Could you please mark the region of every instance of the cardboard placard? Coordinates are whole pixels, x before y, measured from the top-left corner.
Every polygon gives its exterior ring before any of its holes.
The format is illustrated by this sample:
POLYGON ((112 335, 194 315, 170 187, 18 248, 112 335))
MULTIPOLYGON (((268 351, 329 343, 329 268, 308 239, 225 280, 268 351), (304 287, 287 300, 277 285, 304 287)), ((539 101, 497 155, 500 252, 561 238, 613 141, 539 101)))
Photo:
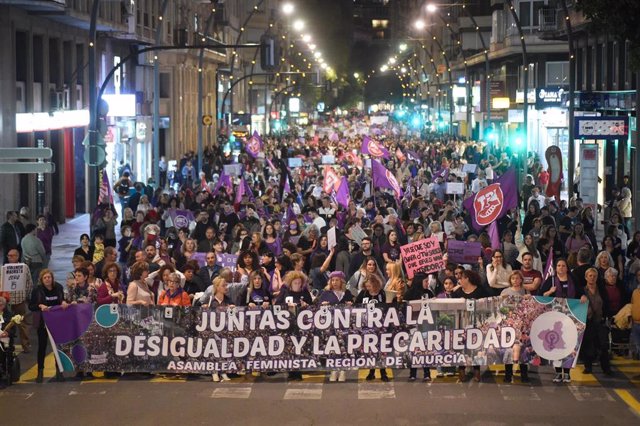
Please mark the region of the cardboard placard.
POLYGON ((447 249, 448 261, 453 263, 462 264, 476 264, 482 252, 482 246, 480 242, 457 241, 451 238, 448 242, 447 249))
POLYGON ((420 240, 400 247, 402 256, 402 260, 407 272, 408 279, 411 279, 417 272, 423 272, 427 274, 439 271, 445 268, 445 263, 438 239, 434 236, 429 238, 420 240))

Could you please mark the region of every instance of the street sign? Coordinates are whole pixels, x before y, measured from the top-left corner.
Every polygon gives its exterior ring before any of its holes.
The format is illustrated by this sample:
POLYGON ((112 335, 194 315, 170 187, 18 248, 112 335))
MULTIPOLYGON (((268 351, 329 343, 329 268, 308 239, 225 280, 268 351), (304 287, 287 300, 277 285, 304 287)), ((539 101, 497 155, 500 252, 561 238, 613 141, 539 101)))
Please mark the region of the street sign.
POLYGON ((50 162, 0 162, 0 174, 23 174, 46 173, 55 173, 55 164, 50 162))
POLYGON ((52 159, 52 152, 51 148, 0 148, 0 159, 52 159))

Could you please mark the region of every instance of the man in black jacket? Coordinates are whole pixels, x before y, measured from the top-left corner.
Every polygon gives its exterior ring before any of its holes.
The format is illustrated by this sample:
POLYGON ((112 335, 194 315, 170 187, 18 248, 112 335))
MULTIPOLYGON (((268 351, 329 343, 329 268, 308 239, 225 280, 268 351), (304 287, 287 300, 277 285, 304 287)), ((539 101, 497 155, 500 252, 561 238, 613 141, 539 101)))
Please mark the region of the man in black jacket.
POLYGON ((212 282, 213 278, 217 276, 220 268, 216 263, 217 260, 215 252, 208 252, 206 255, 206 265, 198 271, 197 275, 204 284, 206 289, 212 282))
POLYGON ((367 256, 373 256, 375 259, 377 264, 380 271, 386 270, 383 268, 384 262, 377 256, 373 250, 372 240, 368 237, 364 237, 361 242, 361 250, 354 254, 351 260, 349 270, 349 276, 353 275, 357 271, 358 271, 367 256))
POLYGON ((0 247, 3 251, 4 257, 3 263, 7 263, 7 253, 12 249, 22 250, 20 244, 23 235, 21 233, 16 223, 18 219, 18 213, 15 211, 8 211, 6 214, 6 221, 0 228, 0 247))

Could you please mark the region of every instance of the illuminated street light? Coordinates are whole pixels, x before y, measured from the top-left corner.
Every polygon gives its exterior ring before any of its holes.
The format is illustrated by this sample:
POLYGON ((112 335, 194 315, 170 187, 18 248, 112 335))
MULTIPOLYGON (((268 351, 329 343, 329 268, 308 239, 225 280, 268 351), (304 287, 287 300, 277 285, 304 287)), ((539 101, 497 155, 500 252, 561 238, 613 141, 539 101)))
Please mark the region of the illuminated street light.
POLYGON ((285 15, 290 15, 294 10, 294 5, 291 3, 286 3, 282 5, 282 10, 285 15))
POLYGON ((305 25, 304 21, 299 19, 300 20, 296 20, 293 25, 294 30, 298 31, 302 31, 304 29, 305 25))
POLYGON ((391 63, 392 65, 396 63, 396 61, 395 57, 391 57, 391 59, 390 57, 388 61, 390 65, 391 63))
POLYGON ((302 36, 302 40, 305 42, 309 43, 311 40, 311 36, 308 34, 306 34, 302 36))
POLYGON ((401 73, 404 74, 407 72, 407 68, 406 67, 402 67, 401 69, 401 73))
POLYGON ((354 78, 357 79, 361 76, 359 74, 358 72, 354 72, 353 75, 354 78))
POLYGON ((387 64, 383 65, 380 67, 380 71, 383 72, 384 72, 388 70, 388 66, 386 65, 387 64))
POLYGON ((323 70, 326 70, 328 66, 327 65, 326 63, 323 63, 320 65, 323 70))
POLYGON ((317 45, 312 43, 308 45, 309 49, 312 51, 314 51, 316 49, 317 45))
POLYGON ((314 53, 314 58, 317 59, 321 58, 322 57, 322 53, 319 51, 318 51, 314 53))
POLYGON ((415 21, 414 25, 416 29, 421 30, 422 30, 426 27, 426 23, 422 20, 420 19, 416 21, 415 21))
POLYGON ((400 44, 399 49, 402 53, 403 52, 407 49, 407 45, 406 43, 401 43, 403 44, 400 44))
POLYGON ((429 13, 433 13, 437 11, 437 6, 433 4, 427 4, 426 9, 427 12, 429 13))

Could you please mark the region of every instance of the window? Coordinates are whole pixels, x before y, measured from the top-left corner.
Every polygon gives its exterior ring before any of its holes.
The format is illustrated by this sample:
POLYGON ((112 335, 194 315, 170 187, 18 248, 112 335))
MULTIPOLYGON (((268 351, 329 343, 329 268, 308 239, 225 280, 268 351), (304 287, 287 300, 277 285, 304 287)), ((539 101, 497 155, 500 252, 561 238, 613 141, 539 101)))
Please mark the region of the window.
POLYGON ((160 78, 160 97, 161 99, 165 99, 170 98, 170 74, 168 73, 163 72, 159 74, 160 78))
POLYGON ((540 11, 545 7, 547 0, 520 0, 519 3, 518 15, 522 28, 537 27, 539 24, 539 17, 540 11))
POLYGON ((546 62, 546 86, 561 86, 568 85, 569 83, 570 66, 568 61, 561 61, 557 62, 546 62))
POLYGON ((377 29, 386 29, 388 26, 388 20, 384 20, 374 19, 371 22, 372 28, 377 29))

